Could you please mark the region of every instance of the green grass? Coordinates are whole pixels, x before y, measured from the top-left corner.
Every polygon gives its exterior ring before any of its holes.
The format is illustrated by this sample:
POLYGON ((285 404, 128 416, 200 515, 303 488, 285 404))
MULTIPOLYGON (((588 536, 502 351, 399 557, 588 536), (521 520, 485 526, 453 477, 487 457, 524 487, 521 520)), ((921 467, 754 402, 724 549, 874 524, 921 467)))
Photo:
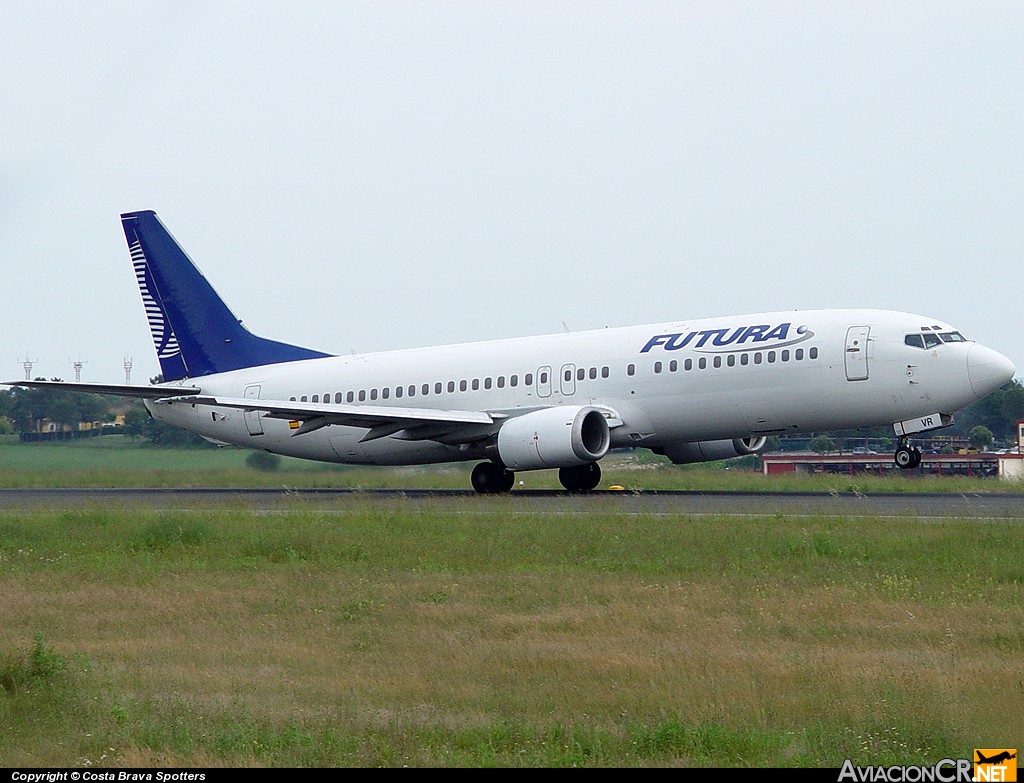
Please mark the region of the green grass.
MULTIPOLYGON (((469 489, 473 462, 434 466, 399 468, 373 468, 335 465, 281 457, 279 470, 260 471, 245 464, 252 451, 232 448, 188 449, 155 448, 114 435, 77 442, 44 444, 0 444, 0 487, 35 488, 92 487, 257 487, 469 489)), ((856 475, 796 475, 767 477, 757 470, 739 468, 729 463, 675 467, 666 462, 615 454, 602 461, 603 477, 600 488, 618 485, 630 490, 692 490, 857 492, 1021 492, 1024 488, 1018 483, 984 478, 856 475)), ((555 470, 518 472, 523 489, 561 489, 555 470)))
POLYGON ((323 766, 839 766, 847 756, 859 764, 931 764, 944 757, 966 757, 977 744, 1014 746, 1024 711, 1013 690, 1024 678, 1024 534, 1018 522, 804 517, 698 517, 624 514, 614 502, 589 504, 583 514, 570 498, 549 513, 527 510, 512 499, 470 497, 418 503, 353 497, 330 501, 288 500, 267 514, 243 506, 159 511, 101 507, 0 513, 0 766, 308 765, 323 766))

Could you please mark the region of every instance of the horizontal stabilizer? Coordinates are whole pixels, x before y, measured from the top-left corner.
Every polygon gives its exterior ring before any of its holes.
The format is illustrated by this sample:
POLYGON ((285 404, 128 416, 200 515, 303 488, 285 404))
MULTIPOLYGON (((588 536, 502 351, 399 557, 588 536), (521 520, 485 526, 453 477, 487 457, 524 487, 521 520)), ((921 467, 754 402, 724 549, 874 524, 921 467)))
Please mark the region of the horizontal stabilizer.
POLYGON ((12 381, 4 382, 0 385, 40 389, 47 389, 144 399, 159 399, 171 397, 182 397, 199 394, 201 389, 189 386, 134 386, 130 385, 36 380, 37 381, 12 381))

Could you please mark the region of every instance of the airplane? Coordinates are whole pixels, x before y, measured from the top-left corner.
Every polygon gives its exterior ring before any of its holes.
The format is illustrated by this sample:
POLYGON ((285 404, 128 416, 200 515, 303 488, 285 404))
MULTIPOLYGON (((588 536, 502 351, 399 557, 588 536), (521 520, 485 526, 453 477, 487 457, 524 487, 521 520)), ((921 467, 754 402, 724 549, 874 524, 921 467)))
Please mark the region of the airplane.
POLYGON ((976 754, 978 758, 976 763, 980 763, 993 764, 997 765, 1005 761, 1016 758, 1016 753, 1012 753, 1008 751, 1002 751, 990 758, 985 757, 979 750, 976 750, 976 754))
POLYGON ((771 435, 892 425, 898 440, 893 459, 901 470, 918 466, 922 455, 908 443, 913 435, 951 425, 955 411, 992 393, 1015 375, 1012 361, 936 318, 885 310, 823 310, 774 312, 350 355, 335 355, 257 336, 243 326, 152 210, 120 215, 163 378, 153 386, 11 380, 7 386, 46 387, 140 398, 152 417, 197 433, 211 441, 313 460, 360 465, 406 465, 478 460, 470 479, 479 493, 505 493, 515 485, 515 472, 557 468, 562 486, 573 492, 593 491, 601 480, 600 462, 612 449, 646 448, 678 465, 760 453, 771 435))

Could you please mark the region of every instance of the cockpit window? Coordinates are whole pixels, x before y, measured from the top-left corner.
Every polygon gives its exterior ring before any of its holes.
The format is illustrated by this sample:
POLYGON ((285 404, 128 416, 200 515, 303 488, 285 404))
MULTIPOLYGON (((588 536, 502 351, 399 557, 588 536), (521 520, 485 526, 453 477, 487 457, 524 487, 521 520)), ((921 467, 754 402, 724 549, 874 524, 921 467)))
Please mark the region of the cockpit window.
POLYGON ((908 346, 923 349, 928 349, 936 347, 944 343, 953 343, 968 342, 960 332, 954 331, 950 332, 934 333, 926 331, 924 333, 918 334, 907 334, 904 338, 904 343, 908 346))

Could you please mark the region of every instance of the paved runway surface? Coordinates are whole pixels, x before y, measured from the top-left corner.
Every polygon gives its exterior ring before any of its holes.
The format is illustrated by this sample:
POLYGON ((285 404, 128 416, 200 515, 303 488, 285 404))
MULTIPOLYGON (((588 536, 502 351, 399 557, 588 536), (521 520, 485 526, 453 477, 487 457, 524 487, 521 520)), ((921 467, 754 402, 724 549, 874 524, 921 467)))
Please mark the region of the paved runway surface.
POLYGON ((561 491, 525 490, 500 497, 479 495, 469 490, 246 489, 242 488, 142 489, 88 489, 0 489, 0 510, 8 511, 31 507, 75 508, 92 505, 143 506, 158 508, 190 508, 241 507, 261 511, 273 511, 294 503, 338 511, 362 502, 396 501, 417 504, 451 504, 453 508, 485 510, 489 506, 507 512, 588 513, 676 514, 689 516, 770 515, 894 516, 928 518, 974 518, 1024 520, 1024 494, 849 493, 687 492, 628 492, 598 491, 580 496, 561 491))

